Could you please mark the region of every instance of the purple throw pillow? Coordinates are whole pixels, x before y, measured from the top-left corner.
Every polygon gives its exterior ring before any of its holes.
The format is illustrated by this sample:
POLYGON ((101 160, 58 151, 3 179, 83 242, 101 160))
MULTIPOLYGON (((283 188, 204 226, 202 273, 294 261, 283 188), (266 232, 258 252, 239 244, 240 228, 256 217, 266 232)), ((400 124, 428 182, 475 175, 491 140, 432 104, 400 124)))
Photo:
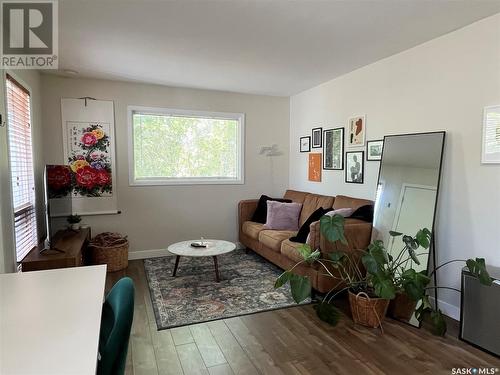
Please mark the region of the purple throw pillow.
POLYGON ((267 201, 267 219, 264 228, 266 229, 283 230, 287 230, 294 231, 298 230, 299 225, 299 218, 302 207, 302 204, 298 203, 283 203, 275 201, 267 201))

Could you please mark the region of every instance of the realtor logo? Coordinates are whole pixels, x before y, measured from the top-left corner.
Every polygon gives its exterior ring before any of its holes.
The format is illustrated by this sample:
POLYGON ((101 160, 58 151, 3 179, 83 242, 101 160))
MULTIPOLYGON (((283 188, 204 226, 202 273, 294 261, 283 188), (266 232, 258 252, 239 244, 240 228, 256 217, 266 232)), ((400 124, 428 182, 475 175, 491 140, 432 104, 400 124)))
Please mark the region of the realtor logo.
POLYGON ((57 0, 46 0, 44 1, 1 1, 1 18, 2 22, 1 33, 1 59, 0 68, 27 69, 57 69, 58 35, 57 0))

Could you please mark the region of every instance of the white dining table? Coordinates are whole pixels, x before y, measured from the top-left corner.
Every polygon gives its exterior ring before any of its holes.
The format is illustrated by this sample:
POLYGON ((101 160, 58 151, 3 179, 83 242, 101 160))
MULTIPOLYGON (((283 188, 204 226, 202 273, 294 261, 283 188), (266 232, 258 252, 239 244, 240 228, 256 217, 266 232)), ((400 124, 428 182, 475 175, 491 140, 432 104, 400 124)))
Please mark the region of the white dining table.
POLYGON ((0 374, 14 375, 19 374, 53 375, 64 374, 95 374, 96 370, 101 316, 106 274, 106 265, 92 266, 7 274, 0 274, 0 374))

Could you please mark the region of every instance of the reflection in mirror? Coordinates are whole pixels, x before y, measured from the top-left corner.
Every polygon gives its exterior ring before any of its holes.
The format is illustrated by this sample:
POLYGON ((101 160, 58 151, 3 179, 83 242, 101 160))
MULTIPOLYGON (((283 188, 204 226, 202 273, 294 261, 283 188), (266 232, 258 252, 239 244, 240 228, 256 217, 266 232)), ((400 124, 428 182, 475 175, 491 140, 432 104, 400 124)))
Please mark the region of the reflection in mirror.
MULTIPOLYGON (((427 228, 433 233, 434 218, 437 199, 445 133, 441 132, 404 135, 386 136, 384 140, 383 153, 380 168, 377 188, 372 240, 382 240, 389 254, 397 256, 404 247, 402 236, 390 237, 389 230, 413 236, 422 228, 427 228)), ((413 325, 420 326, 414 315, 416 305, 400 295, 391 303, 390 311, 394 317, 408 322, 413 325)), ((411 268, 418 272, 428 270, 429 258, 429 251, 421 248, 417 251, 420 265, 410 260, 406 267, 411 268)))

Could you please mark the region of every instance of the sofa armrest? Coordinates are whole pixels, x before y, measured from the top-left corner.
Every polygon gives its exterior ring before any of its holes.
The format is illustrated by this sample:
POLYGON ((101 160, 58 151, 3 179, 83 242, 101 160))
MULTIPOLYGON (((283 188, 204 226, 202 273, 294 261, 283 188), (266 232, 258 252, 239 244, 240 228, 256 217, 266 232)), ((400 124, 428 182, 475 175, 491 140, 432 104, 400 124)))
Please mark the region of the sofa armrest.
POLYGON ((326 257, 330 253, 336 251, 352 252, 356 250, 366 250, 370 243, 371 239, 372 223, 351 223, 345 225, 344 230, 348 245, 344 245, 339 241, 333 243, 329 241, 322 235, 320 235, 320 247, 323 257, 326 257))
POLYGON ((243 200, 238 203, 238 210, 239 228, 241 231, 241 227, 244 222, 247 221, 251 220, 252 217, 257 207, 258 199, 252 199, 250 200, 243 200))
POLYGON ((321 237, 320 230, 320 221, 315 221, 310 224, 309 242, 308 243, 313 251, 319 248, 320 248, 320 241, 321 237))

